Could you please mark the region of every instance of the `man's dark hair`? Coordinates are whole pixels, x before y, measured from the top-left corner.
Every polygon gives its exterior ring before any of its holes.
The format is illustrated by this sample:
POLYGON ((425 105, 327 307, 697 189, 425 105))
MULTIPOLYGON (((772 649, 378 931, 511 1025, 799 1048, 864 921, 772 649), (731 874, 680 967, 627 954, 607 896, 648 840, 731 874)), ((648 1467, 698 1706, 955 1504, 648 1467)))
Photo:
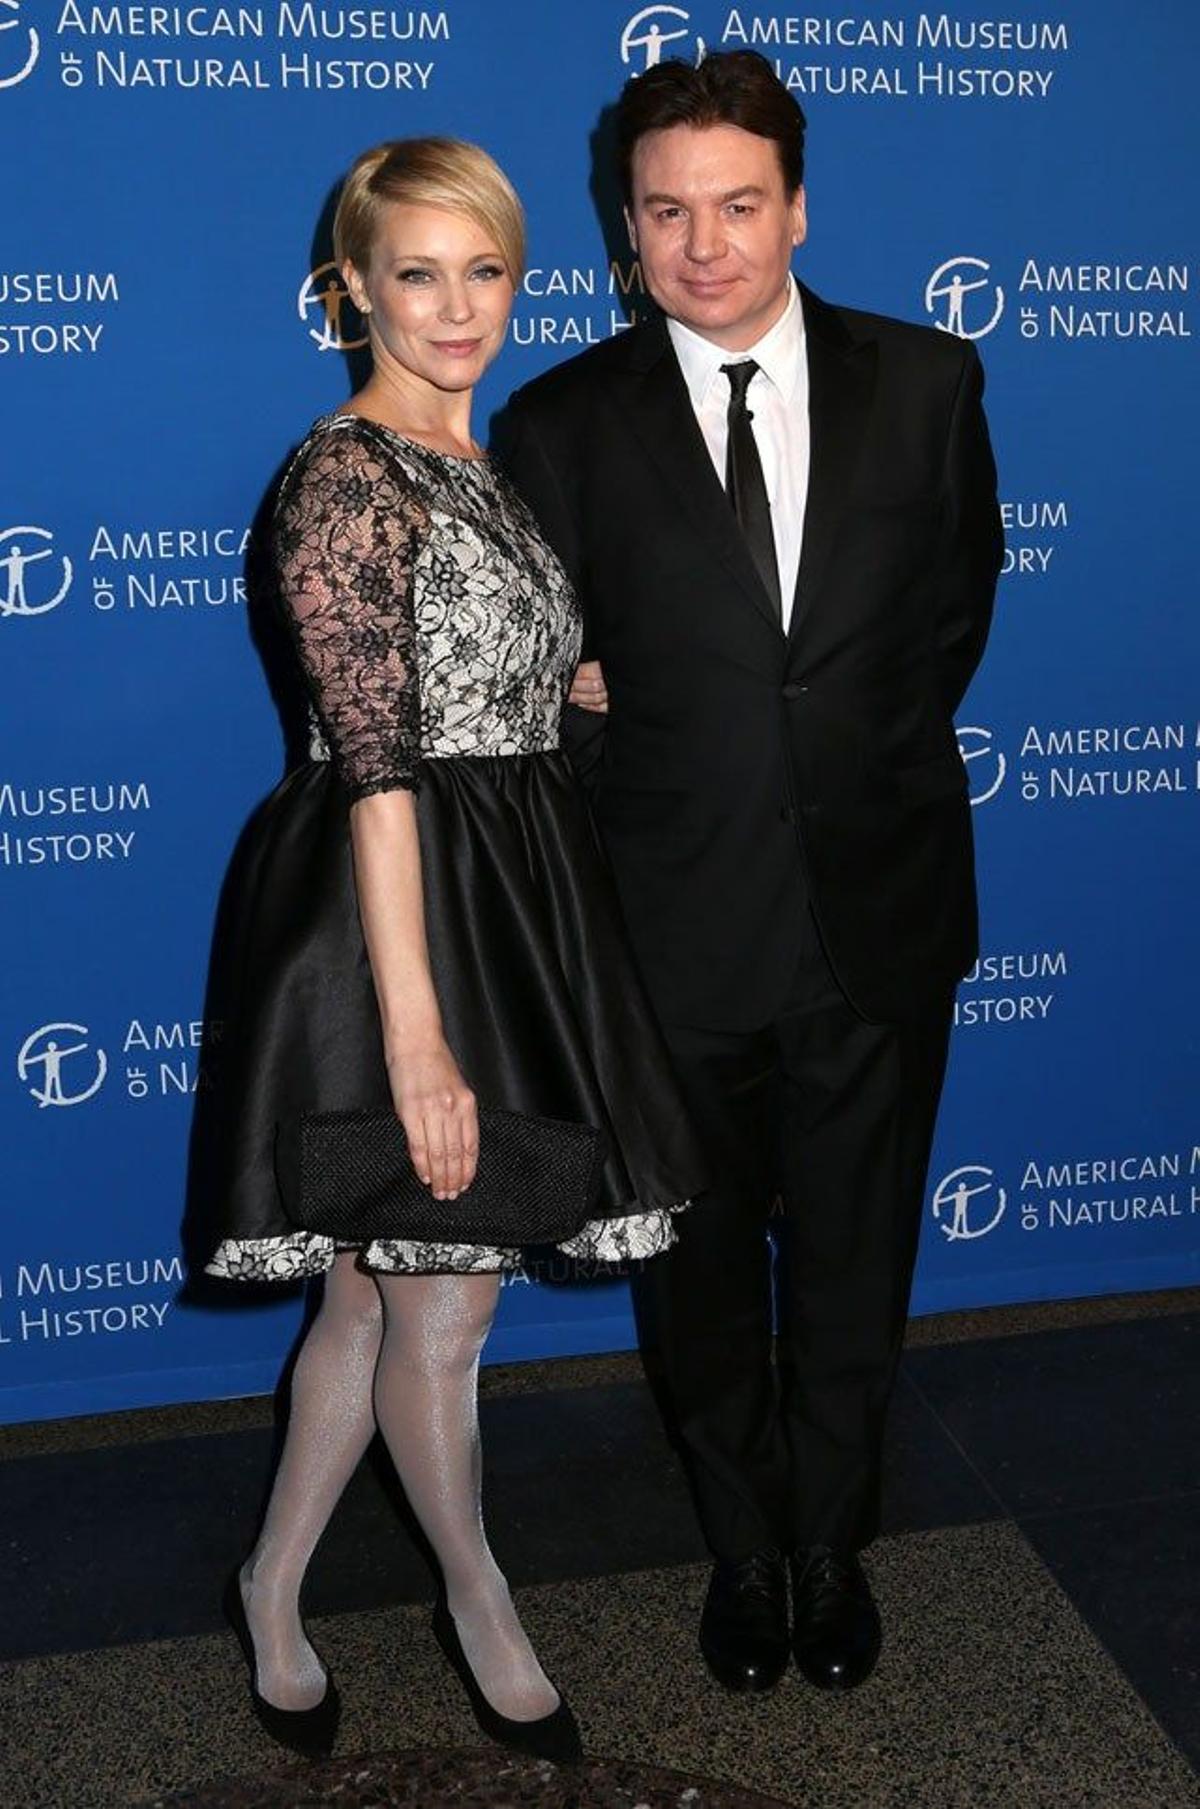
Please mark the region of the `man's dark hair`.
POLYGON ((782 83, 767 60, 757 52, 740 50, 710 54, 696 66, 677 59, 665 60, 627 81, 618 102, 616 126, 620 180, 626 204, 632 203, 632 163, 635 146, 645 134, 683 124, 697 129, 726 123, 775 142, 787 195, 791 197, 803 182, 806 120, 800 105, 782 83))

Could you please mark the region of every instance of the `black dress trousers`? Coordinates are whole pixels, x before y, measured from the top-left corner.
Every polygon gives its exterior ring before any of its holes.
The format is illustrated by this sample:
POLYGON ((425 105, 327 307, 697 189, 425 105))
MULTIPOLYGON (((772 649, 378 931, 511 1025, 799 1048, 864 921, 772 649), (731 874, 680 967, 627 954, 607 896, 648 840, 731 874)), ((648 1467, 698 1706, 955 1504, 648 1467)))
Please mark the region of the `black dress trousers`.
POLYGON ((884 1423, 905 1325, 934 1123, 945 1070, 952 1004, 901 1024, 868 1024, 850 1007, 828 968, 811 920, 792 987, 772 1020, 749 1034, 664 1025, 678 1077, 708 1156, 714 1184, 679 1221, 679 1245, 643 1269, 634 1286, 640 1327, 651 1372, 664 1385, 669 1419, 683 1450, 706 1539, 716 1557, 737 1560, 766 1545, 792 1551, 815 1543, 856 1551, 877 1532, 880 1459, 884 1423))

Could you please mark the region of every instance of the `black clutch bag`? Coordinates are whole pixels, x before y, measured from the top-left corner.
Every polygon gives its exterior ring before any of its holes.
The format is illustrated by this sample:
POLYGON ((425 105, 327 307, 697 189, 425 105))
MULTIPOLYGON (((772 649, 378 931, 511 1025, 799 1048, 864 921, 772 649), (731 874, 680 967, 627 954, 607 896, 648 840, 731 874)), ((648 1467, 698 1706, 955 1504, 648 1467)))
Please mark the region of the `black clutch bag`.
POLYGON ((438 1200, 415 1173, 402 1124, 390 1111, 346 1111, 305 1115, 299 1122, 298 1149, 287 1165, 292 1181, 283 1191, 289 1215, 298 1227, 351 1244, 381 1239, 508 1247, 564 1241, 588 1219, 599 1190, 604 1154, 604 1136, 592 1126, 481 1107, 478 1112, 480 1143, 476 1178, 456 1200, 438 1200))

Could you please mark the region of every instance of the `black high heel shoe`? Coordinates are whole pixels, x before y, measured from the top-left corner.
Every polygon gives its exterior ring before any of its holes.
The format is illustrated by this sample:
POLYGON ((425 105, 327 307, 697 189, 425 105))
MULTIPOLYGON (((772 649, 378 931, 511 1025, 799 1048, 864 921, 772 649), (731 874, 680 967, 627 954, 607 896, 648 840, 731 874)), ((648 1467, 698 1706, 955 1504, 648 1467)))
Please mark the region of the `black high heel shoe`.
POLYGON ((249 1669, 251 1703, 259 1723, 272 1739, 289 1749, 308 1757, 327 1756, 332 1750, 340 1717, 341 1702, 332 1674, 327 1671, 327 1687, 321 1701, 307 1710, 285 1710, 266 1701, 259 1692, 256 1679, 256 1657, 241 1592, 239 1571, 235 1570, 227 1583, 223 1598, 224 1613, 239 1641, 249 1669))
POLYGON ((561 1693, 558 1707, 550 1714, 533 1721, 513 1720, 499 1713, 482 1692, 463 1651, 455 1623, 444 1598, 439 1596, 432 1618, 433 1632, 443 1652, 462 1683, 479 1727, 489 1738, 510 1749, 565 1765, 577 1764, 582 1760, 583 1750, 577 1723, 566 1699, 561 1693))

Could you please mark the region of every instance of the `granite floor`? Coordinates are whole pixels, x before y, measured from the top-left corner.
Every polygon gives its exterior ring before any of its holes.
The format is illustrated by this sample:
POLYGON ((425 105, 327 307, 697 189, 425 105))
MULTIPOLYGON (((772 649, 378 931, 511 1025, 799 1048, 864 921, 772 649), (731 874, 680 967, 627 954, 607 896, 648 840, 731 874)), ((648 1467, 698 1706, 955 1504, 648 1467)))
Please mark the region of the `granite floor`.
POLYGON ((487 1753, 427 1626, 432 1584, 383 1464, 364 1463, 316 1556, 307 1611, 316 1642, 341 1679, 345 1708, 337 1764, 318 1775, 286 1764, 250 1715, 239 1651, 219 1620, 220 1582, 250 1539, 273 1448, 271 1403, 257 1400, 12 1428, 0 1434, 5 1611, 0 1618, 0 1805, 247 1804, 544 1803, 546 1809, 687 1803, 697 1809, 758 1800, 841 1809, 1200 1809, 1200 1367, 1200 1291, 915 1321, 892 1417, 884 1534, 868 1556, 888 1635, 877 1676, 848 1698, 826 1698, 791 1673, 769 1698, 729 1698, 705 1676, 694 1635, 708 1570, 682 1481, 634 1357, 580 1359, 486 1371, 483 1408, 489 1514, 495 1544, 547 1666, 571 1694, 594 1767, 570 1786, 523 1775, 487 1753))

